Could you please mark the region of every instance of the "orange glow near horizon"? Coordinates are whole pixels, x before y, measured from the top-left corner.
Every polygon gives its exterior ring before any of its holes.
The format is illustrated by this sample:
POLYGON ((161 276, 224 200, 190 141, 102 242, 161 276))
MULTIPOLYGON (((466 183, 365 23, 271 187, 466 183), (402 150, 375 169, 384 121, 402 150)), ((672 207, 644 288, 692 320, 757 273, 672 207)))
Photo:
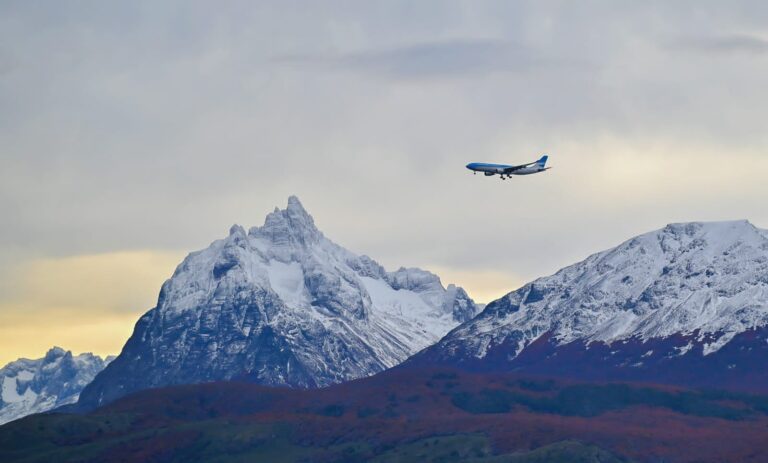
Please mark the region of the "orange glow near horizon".
POLYGON ((0 366, 21 357, 38 358, 55 345, 76 353, 91 352, 104 356, 118 353, 129 336, 138 317, 154 305, 162 282, 170 276, 184 254, 179 252, 151 251, 130 251, 38 260, 22 263, 8 286, 10 293, 3 294, 0 304, 0 366))

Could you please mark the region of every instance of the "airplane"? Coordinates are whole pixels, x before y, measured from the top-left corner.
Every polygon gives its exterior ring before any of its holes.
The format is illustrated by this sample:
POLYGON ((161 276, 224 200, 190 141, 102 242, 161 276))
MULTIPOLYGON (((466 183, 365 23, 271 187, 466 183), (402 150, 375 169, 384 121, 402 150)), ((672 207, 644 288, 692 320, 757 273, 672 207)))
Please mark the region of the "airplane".
POLYGON ((538 160, 527 164, 519 165, 492 164, 488 163, 471 163, 466 165, 467 169, 472 170, 474 175, 478 172, 483 172, 485 176, 491 176, 499 174, 501 179, 504 180, 512 175, 528 175, 542 172, 552 167, 544 167, 549 157, 545 154, 538 160))

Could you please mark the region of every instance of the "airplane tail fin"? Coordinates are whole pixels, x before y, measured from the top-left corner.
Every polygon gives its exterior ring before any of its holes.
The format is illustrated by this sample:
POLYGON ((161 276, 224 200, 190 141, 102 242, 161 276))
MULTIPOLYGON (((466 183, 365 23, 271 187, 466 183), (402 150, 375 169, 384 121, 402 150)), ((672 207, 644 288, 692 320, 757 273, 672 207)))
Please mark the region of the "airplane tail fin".
POLYGON ((548 155, 544 155, 536 162, 540 167, 544 167, 545 166, 548 159, 548 155))

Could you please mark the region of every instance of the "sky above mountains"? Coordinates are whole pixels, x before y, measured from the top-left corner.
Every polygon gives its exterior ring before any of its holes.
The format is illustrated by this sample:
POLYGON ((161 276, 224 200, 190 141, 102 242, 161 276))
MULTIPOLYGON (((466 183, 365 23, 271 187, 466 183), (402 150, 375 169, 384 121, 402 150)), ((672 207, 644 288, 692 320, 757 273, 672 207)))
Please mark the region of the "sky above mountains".
POLYGON ((39 356, 52 345, 111 354, 120 349, 138 315, 154 305, 160 285, 186 253, 225 235, 231 224, 260 225, 266 213, 296 193, 328 237, 356 252, 370 255, 391 270, 401 265, 425 267, 466 288, 474 298, 484 302, 637 234, 677 221, 745 219, 768 228, 765 109, 768 105, 768 7, 764 2, 568 2, 542 1, 520 2, 232 2, 214 7, 203 2, 39 3, 18 1, 0 4, 0 364, 19 356, 39 356), (535 160, 548 152, 553 171, 505 181, 472 176, 463 166, 472 161, 517 163, 535 160))

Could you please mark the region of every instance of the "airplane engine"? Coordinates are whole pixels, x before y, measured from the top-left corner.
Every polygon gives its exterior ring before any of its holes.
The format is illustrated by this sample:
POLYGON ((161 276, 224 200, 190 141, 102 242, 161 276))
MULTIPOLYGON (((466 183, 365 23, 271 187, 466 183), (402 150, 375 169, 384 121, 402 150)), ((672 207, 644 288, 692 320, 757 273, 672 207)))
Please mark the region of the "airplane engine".
POLYGON ((484 175, 487 176, 492 176, 496 174, 493 172, 484 172, 484 175))

